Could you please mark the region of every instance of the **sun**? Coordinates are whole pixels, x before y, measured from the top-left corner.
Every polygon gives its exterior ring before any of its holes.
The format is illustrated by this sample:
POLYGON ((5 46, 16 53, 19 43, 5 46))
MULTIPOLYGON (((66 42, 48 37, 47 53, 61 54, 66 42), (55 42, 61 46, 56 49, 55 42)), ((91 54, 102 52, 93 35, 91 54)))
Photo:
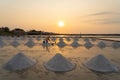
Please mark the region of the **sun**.
POLYGON ((59 21, 58 24, 59 27, 63 27, 64 26, 64 22, 63 21, 59 21))

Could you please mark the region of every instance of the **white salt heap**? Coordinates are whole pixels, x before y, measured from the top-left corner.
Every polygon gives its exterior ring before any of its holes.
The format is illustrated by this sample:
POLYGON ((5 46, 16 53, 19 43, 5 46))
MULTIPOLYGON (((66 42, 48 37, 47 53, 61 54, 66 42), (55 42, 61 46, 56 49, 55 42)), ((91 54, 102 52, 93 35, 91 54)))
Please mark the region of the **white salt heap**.
POLYGON ((91 38, 92 41, 96 41, 96 38, 91 38))
POLYGON ((61 37, 60 36, 59 41, 63 41, 63 38, 61 37))
POLYGON ((72 47, 76 48, 80 46, 80 45, 77 41, 73 41, 71 45, 72 47))
POLYGON ((19 39, 21 40, 25 40, 25 36, 20 36, 19 39))
POLYGON ((79 41, 79 38, 73 38, 74 41, 79 41))
POLYGON ((27 43, 25 45, 31 48, 32 48, 35 44, 32 39, 29 39, 27 43))
POLYGON ((97 44, 97 46, 101 48, 105 48, 106 46, 106 44, 102 41, 97 44))
POLYGON ((113 48, 119 48, 120 46, 120 42, 113 42, 112 45, 113 48))
POLYGON ((74 64, 69 61, 64 57, 60 54, 59 53, 57 54, 44 65, 46 69, 51 70, 49 71, 60 72, 64 72, 73 70, 75 68, 75 64, 74 64))
POLYGON ((20 45, 15 39, 12 43, 11 41, 11 45, 14 47, 18 47, 20 45))
POLYGON ((68 41, 72 40, 70 38, 66 38, 67 42, 68 41))
POLYGON ((6 63, 4 67, 6 70, 14 71, 18 70, 22 70, 30 67, 34 65, 35 65, 35 63, 37 62, 33 61, 26 56, 22 53, 18 53, 18 54, 14 56, 11 60, 6 63))
POLYGON ((89 42, 89 39, 87 38, 84 39, 85 42, 89 42))
POLYGON ((0 40, 0 47, 3 47, 5 44, 2 40, 1 38, 0 40))
POLYGON ((66 44, 61 38, 57 44, 58 46, 62 48, 66 46, 66 44))
POLYGON ((114 72, 118 71, 118 68, 114 65, 107 59, 102 55, 100 54, 92 58, 88 61, 85 63, 85 66, 92 70, 100 72, 114 72))
POLYGON ((90 48, 94 45, 90 43, 92 42, 90 42, 89 41, 85 43, 84 46, 89 49, 90 48))
POLYGON ((36 40, 40 41, 40 36, 37 36, 36 40))

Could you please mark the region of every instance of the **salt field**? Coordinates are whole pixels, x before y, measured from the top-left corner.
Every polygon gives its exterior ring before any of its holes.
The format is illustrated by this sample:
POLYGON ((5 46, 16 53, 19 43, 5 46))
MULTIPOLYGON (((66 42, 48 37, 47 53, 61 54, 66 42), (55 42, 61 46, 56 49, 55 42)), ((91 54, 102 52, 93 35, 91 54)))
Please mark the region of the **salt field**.
MULTIPOLYGON (((119 72, 120 64, 120 42, 113 41, 101 40, 97 38, 78 38, 66 37, 60 36, 60 38, 51 38, 52 41, 48 44, 50 45, 43 45, 42 43, 44 39, 42 36, 42 38, 39 36, 35 36, 15 37, 5 37, 1 36, 0 39, 0 80, 45 80, 120 80, 120 70, 119 72), (21 53, 23 54, 28 58, 33 61, 35 61, 34 65, 33 65, 26 69, 22 69, 18 71, 10 71, 4 68, 5 65, 14 57, 19 53, 21 53), (100 54, 104 56, 106 61, 107 59, 110 65, 113 64, 116 66, 114 73, 111 69, 111 71, 106 73, 93 70, 92 71, 89 67, 90 64, 94 62, 89 62, 89 65, 86 66, 85 63, 90 59, 100 54), (59 63, 62 64, 60 61, 64 61, 65 64, 69 64, 66 66, 69 67, 71 71, 67 71, 67 70, 66 67, 59 69, 63 71, 65 69, 66 71, 64 72, 55 72, 51 70, 49 70, 49 68, 51 69, 51 65, 55 63, 56 61, 55 62, 53 57, 58 53, 63 57, 54 58, 57 60, 61 59, 64 57, 65 61, 63 60, 60 60, 59 63), (53 43, 56 42, 56 44, 52 45, 50 44, 53 43), (45 68, 45 64, 47 64, 46 66, 45 68), (52 62, 49 61, 52 60, 52 62), (65 62, 69 62, 67 63, 65 63, 65 62), (117 71, 116 69, 117 67, 117 71)), ((55 64, 55 69, 57 69, 60 67, 62 67, 58 64, 55 64)), ((113 69, 115 68, 113 67, 112 67, 113 69)))

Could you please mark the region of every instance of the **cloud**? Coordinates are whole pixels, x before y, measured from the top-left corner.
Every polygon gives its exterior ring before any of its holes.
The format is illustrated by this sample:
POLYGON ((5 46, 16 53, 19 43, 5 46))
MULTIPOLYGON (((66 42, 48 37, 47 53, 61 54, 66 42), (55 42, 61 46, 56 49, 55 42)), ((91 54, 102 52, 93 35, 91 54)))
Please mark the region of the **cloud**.
POLYGON ((104 24, 120 24, 120 18, 106 18, 102 19, 95 19, 85 20, 85 22, 91 23, 104 24))
POLYGON ((93 16, 104 15, 113 14, 113 12, 109 12, 105 11, 106 12, 99 12, 87 15, 89 16, 93 16))
POLYGON ((98 12, 89 14, 86 16, 96 16, 109 15, 120 15, 120 12, 115 12, 105 11, 101 11, 103 12, 98 12))
POLYGON ((104 24, 120 24, 120 12, 115 12, 106 11, 102 12, 99 12, 87 15, 86 18, 83 19, 86 19, 85 22, 93 23, 104 24))
POLYGON ((120 24, 120 19, 110 19, 106 20, 104 20, 100 23, 103 24, 120 24))

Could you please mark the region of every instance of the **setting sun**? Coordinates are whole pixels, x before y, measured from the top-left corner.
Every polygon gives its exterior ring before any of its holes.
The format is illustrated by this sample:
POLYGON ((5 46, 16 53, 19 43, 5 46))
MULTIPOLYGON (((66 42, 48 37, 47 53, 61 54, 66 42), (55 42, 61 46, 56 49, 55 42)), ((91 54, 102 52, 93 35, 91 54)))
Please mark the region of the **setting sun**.
POLYGON ((59 21, 58 24, 59 27, 63 27, 64 26, 64 22, 63 21, 59 21))

